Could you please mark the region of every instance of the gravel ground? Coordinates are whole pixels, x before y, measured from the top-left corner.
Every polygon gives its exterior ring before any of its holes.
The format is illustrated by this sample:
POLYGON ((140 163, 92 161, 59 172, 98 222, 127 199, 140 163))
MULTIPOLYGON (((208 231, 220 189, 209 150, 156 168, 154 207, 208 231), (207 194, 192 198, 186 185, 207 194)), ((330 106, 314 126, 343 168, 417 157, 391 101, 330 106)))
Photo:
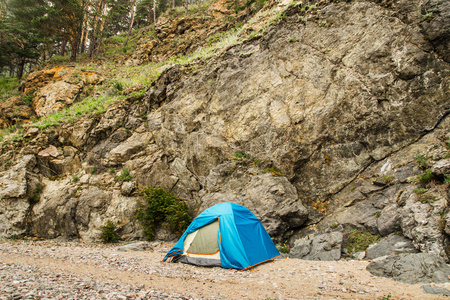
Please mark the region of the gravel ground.
MULTIPOLYGON (((365 270, 368 261, 346 261, 330 262, 308 261, 296 259, 281 259, 261 265, 249 271, 244 272, 219 268, 203 268, 183 264, 161 263, 160 261, 172 245, 154 242, 152 251, 119 252, 116 245, 88 244, 73 242, 39 241, 22 241, 0 240, 0 299, 392 299, 450 299, 443 296, 424 294, 421 285, 410 285, 383 278, 375 277, 365 270)), ((450 290, 450 283, 438 285, 450 290)))

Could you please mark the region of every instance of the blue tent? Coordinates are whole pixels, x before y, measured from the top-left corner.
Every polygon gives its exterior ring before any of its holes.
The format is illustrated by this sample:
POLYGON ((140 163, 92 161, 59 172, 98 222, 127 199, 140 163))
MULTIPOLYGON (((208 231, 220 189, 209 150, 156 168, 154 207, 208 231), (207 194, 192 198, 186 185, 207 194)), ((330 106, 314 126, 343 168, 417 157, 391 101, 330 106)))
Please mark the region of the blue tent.
POLYGON ((209 208, 196 217, 172 249, 168 252, 163 261, 181 262, 203 266, 220 266, 224 268, 231 268, 241 270, 245 270, 262 263, 276 258, 280 254, 264 227, 257 217, 249 210, 243 206, 233 203, 221 203, 209 208))

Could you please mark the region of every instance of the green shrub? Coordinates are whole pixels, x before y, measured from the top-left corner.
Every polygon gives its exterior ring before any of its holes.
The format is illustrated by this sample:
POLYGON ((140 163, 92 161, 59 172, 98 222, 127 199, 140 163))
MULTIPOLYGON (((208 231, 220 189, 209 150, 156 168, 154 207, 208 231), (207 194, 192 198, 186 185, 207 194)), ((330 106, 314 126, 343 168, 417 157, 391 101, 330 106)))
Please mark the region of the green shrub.
POLYGON ((51 63, 55 64, 59 64, 69 62, 70 59, 69 56, 64 56, 56 55, 51 58, 51 63))
POLYGON ((353 230, 350 234, 348 240, 349 238, 349 243, 347 247, 348 252, 350 253, 354 253, 362 251, 365 251, 368 247, 370 245, 376 243, 381 239, 381 235, 373 235, 368 232, 363 231, 359 230, 353 230))
POLYGON ((424 194, 419 194, 418 201, 420 201, 422 203, 430 203, 434 202, 437 198, 437 196, 433 194, 427 193, 422 193, 424 194))
POLYGON ((432 172, 431 169, 427 169, 424 173, 420 174, 416 177, 418 182, 423 183, 423 184, 431 182, 433 179, 434 181, 435 176, 432 172))
POLYGON ((261 161, 258 159, 254 158, 251 156, 247 154, 241 153, 236 153, 234 154, 234 158, 233 160, 241 162, 244 164, 253 164, 256 166, 258 166, 259 165, 261 161))
POLYGON ((132 177, 129 170, 127 168, 123 168, 120 175, 115 177, 115 181, 120 182, 130 181, 132 178, 132 177))
POLYGON ((289 254, 291 249, 290 248, 289 246, 286 242, 281 245, 277 245, 277 249, 280 253, 289 254))
POLYGON ((40 200, 40 196, 45 186, 44 184, 38 183, 33 190, 31 194, 28 198, 28 199, 31 204, 35 204, 39 202, 40 200))
POLYGON ((144 233, 148 241, 154 239, 154 230, 158 225, 162 225, 175 233, 180 234, 187 228, 191 221, 191 219, 188 213, 188 207, 186 203, 173 196, 171 192, 166 191, 162 188, 155 188, 149 187, 143 191, 143 201, 139 201, 139 206, 136 217, 144 227, 144 233))
POLYGON ((123 83, 118 81, 116 81, 113 86, 114 86, 115 89, 120 92, 123 91, 124 87, 123 83))
POLYGON ((450 183, 450 175, 444 175, 444 183, 447 183, 445 184, 450 183))
POLYGON ((115 225, 109 220, 108 220, 106 225, 101 228, 102 232, 100 237, 104 243, 113 243, 119 240, 120 239, 118 233, 117 235, 117 230, 115 225))
POLYGON ((429 168, 431 165, 430 157, 427 155, 423 155, 417 154, 415 158, 416 161, 420 168, 425 169, 429 168))

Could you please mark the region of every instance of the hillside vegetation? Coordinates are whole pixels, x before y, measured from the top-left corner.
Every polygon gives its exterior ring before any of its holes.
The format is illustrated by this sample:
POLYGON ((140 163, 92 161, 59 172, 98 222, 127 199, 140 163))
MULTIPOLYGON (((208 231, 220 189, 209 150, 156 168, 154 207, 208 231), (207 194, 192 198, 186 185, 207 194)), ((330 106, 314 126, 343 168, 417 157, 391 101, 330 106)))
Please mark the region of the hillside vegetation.
MULTIPOLYGON (((13 77, 5 77, 1 79, 0 101, 2 108, 0 139, 17 139, 17 134, 23 133, 23 128, 35 127, 43 129, 61 123, 72 122, 83 115, 101 113, 113 103, 130 97, 140 99, 149 85, 165 70, 176 64, 189 66, 194 72, 209 58, 220 54, 229 47, 259 35, 282 14, 273 3, 268 5, 262 10, 264 2, 249 1, 236 8, 237 2, 219 2, 212 3, 202 3, 190 6, 187 12, 182 7, 169 10, 163 15, 159 17, 156 24, 132 31, 127 41, 127 32, 105 39, 95 58, 91 58, 84 54, 78 55, 77 62, 70 62, 70 56, 54 56, 48 60, 40 62, 39 69, 46 70, 57 68, 71 68, 77 81, 81 72, 94 72, 104 77, 99 84, 95 84, 83 88, 83 93, 75 95, 76 99, 69 104, 51 113, 36 116, 36 95, 44 79, 38 76, 34 78, 26 77, 21 83, 13 77), (27 114, 19 113, 27 105, 27 114)), ((53 82, 65 79, 53 73, 53 82)))

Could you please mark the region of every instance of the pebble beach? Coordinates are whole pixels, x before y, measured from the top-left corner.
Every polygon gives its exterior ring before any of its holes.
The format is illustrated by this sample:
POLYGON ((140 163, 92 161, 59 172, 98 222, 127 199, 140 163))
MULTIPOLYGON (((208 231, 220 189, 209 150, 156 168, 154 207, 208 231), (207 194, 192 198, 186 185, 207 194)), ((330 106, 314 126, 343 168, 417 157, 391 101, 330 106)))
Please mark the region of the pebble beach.
MULTIPOLYGON (((147 249, 142 251, 118 251, 119 244, 106 245, 70 242, 21 240, 0 240, 0 299, 239 299, 449 299, 444 296, 425 294, 420 284, 411 285, 397 282, 390 279, 375 277, 365 270, 368 261, 340 261, 326 262, 284 258, 260 265, 248 271, 241 271, 218 268, 205 268, 182 264, 162 263, 161 260, 172 245, 168 243, 148 243, 147 249)), ((450 283, 445 283, 438 286, 449 289, 450 283)))

